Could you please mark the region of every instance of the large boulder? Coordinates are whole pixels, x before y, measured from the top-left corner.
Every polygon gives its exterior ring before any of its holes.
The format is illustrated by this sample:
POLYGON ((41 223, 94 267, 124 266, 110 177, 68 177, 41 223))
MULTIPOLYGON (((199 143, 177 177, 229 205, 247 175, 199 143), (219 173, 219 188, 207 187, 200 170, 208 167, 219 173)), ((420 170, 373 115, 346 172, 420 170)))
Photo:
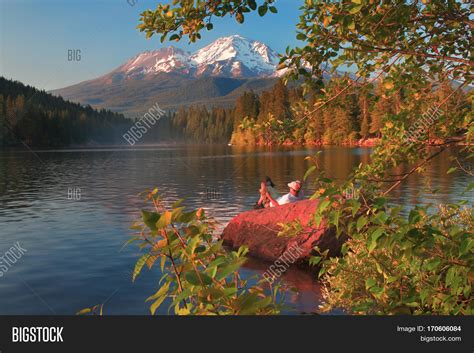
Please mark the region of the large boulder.
POLYGON ((313 248, 318 246, 321 251, 329 250, 329 255, 334 256, 339 254, 345 237, 336 237, 334 229, 328 227, 323 220, 318 228, 307 226, 312 218, 318 204, 318 200, 305 200, 273 208, 268 208, 244 212, 233 218, 225 228, 221 236, 225 245, 234 248, 244 245, 249 248, 249 255, 265 260, 274 261, 281 257, 285 252, 296 248, 298 251, 292 251, 292 255, 297 255, 296 263, 305 263, 314 252, 313 248), (282 229, 279 223, 290 223, 298 220, 302 226, 302 230, 297 236, 277 236, 282 229))

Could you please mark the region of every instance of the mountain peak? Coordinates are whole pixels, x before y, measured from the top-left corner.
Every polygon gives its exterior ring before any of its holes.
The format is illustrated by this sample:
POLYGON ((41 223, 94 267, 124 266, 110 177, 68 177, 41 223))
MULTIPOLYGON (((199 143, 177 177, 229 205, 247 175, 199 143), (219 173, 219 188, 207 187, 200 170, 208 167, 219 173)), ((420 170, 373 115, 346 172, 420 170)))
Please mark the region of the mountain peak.
POLYGON ((191 57, 192 61, 196 63, 198 68, 197 71, 198 76, 205 73, 209 73, 214 76, 219 75, 233 77, 254 77, 270 76, 274 74, 278 63, 278 55, 265 44, 254 40, 250 40, 239 35, 234 35, 220 38, 203 48, 194 53, 191 57))
POLYGON ((268 77, 275 76, 276 67, 278 63, 278 54, 264 43, 246 38, 237 34, 219 38, 207 46, 192 53, 172 46, 140 53, 110 73, 111 77, 105 81, 114 82, 123 80, 148 79, 160 73, 175 73, 190 77, 212 76, 217 77, 268 77))
POLYGON ((227 37, 222 37, 219 39, 238 39, 250 41, 250 40, 238 34, 234 34, 235 35, 225 36, 227 37))

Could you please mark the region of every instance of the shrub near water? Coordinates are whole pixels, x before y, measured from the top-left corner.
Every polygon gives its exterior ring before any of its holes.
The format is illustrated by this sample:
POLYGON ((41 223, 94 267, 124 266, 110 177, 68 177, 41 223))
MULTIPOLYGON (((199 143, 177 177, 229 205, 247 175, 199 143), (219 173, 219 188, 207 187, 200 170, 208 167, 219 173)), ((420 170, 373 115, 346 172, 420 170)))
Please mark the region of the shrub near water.
POLYGON ((458 205, 450 205, 439 209, 437 214, 429 214, 429 207, 417 207, 411 211, 408 219, 398 215, 399 209, 392 209, 388 214, 381 210, 360 217, 352 227, 351 236, 345 248, 345 257, 329 259, 324 265, 325 303, 323 310, 327 311, 338 307, 355 314, 421 314, 468 315, 473 313, 472 293, 473 273, 473 237, 474 221, 472 211, 466 208, 460 209, 458 205))
POLYGON ((152 314, 169 298, 170 304, 169 308, 176 314, 189 315, 278 314, 280 309, 279 287, 269 287, 263 279, 252 286, 249 281, 241 278, 238 271, 245 261, 246 248, 241 247, 238 251, 226 252, 222 245, 222 241, 215 241, 212 236, 213 222, 205 217, 203 209, 187 212, 180 205, 181 201, 174 204, 171 209, 165 208, 156 189, 146 194, 146 198, 152 202, 154 207, 153 211, 143 210, 141 219, 132 228, 139 231, 139 235, 132 237, 128 242, 139 241, 139 248, 146 251, 136 263, 133 275, 134 281, 145 265, 150 269, 158 263, 163 274, 159 281, 159 290, 146 300, 151 303, 150 310, 152 314))

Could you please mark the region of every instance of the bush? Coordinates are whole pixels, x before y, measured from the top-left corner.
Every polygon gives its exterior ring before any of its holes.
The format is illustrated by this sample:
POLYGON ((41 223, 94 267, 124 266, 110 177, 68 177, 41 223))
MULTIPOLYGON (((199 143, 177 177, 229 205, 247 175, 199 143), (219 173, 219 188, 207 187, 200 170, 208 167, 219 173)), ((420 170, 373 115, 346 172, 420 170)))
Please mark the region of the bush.
POLYGON ((472 300, 473 268, 474 227, 473 210, 466 208, 460 209, 458 205, 439 206, 438 212, 430 215, 428 207, 417 207, 410 212, 408 219, 398 215, 399 209, 394 209, 388 214, 381 210, 367 216, 360 216, 345 247, 345 256, 328 260, 324 266, 324 285, 325 311, 341 308, 349 313, 360 314, 420 314, 469 315, 474 313, 472 300))
POLYGON ((142 210, 142 218, 132 227, 140 233, 131 238, 129 242, 139 241, 139 248, 146 251, 136 263, 132 278, 134 281, 145 265, 150 269, 159 261, 162 274, 157 292, 146 300, 151 302, 150 310, 153 315, 167 298, 170 303, 169 309, 179 315, 222 315, 277 314, 280 310, 282 297, 279 286, 271 287, 264 279, 251 285, 249 279, 242 279, 238 271, 245 261, 246 248, 242 247, 237 251, 226 252, 220 240, 213 240, 212 233, 214 226, 212 220, 206 218, 203 210, 185 212, 185 208, 180 206, 182 200, 176 203, 169 209, 165 208, 156 189, 146 193, 146 199, 151 201, 154 207, 152 211, 142 210))

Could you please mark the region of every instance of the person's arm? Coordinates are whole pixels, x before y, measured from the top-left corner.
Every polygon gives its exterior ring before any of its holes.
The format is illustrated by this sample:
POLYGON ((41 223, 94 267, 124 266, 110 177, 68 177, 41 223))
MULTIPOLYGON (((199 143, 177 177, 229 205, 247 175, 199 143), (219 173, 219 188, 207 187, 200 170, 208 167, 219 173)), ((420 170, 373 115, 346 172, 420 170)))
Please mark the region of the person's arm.
POLYGON ((265 183, 262 182, 261 185, 261 187, 259 191, 260 193, 260 198, 257 204, 260 205, 262 204, 265 199, 267 193, 268 193, 265 183))
POLYGON ((268 191, 266 194, 266 195, 270 201, 274 206, 275 207, 280 206, 279 204, 272 196, 268 191))

